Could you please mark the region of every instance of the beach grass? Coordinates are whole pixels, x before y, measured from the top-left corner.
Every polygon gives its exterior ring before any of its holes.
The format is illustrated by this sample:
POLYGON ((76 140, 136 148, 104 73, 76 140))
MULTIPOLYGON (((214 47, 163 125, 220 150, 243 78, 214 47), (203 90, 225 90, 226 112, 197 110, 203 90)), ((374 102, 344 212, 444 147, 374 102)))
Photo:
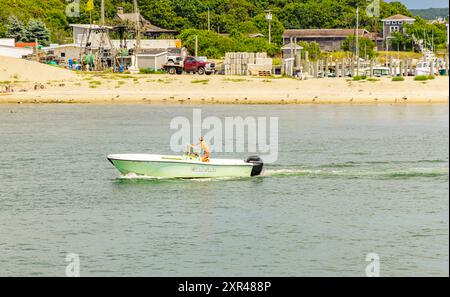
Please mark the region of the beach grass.
POLYGON ((157 70, 150 68, 141 68, 140 70, 139 68, 139 73, 142 74, 166 74, 166 72, 162 70, 157 70))
POLYGON ((192 80, 191 83, 196 84, 208 84, 209 82, 209 80, 207 79, 201 79, 197 80, 192 80))
POLYGON ((393 83, 394 82, 398 82, 405 81, 405 78, 401 76, 396 76, 392 78, 393 83))
POLYGON ((248 81, 248 79, 240 78, 227 78, 223 79, 223 81, 230 82, 243 82, 248 81))
POLYGON ((101 83, 103 82, 99 81, 95 80, 97 81, 90 81, 89 83, 90 85, 94 85, 99 86, 103 84, 101 83))
POLYGON ((353 79, 353 81, 362 81, 367 79, 367 77, 365 76, 354 76, 353 79))
POLYGON ((430 79, 430 76, 426 75, 417 75, 419 76, 415 76, 414 79, 416 81, 426 81, 430 79))

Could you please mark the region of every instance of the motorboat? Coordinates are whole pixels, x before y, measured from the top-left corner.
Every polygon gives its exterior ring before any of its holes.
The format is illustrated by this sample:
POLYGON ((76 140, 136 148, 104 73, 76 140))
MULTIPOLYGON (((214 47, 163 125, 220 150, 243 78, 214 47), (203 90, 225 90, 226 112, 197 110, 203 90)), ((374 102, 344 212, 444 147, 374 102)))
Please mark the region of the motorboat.
POLYGON ((207 162, 202 161, 201 155, 190 150, 180 156, 145 154, 112 154, 106 158, 118 169, 120 173, 126 176, 131 175, 159 178, 221 178, 228 177, 233 178, 248 177, 252 177, 261 175, 263 168, 263 162, 259 157, 255 156, 250 157, 246 160, 232 159, 211 159, 207 162))
POLYGON ((437 70, 435 68, 435 64, 431 61, 421 61, 417 63, 415 74, 416 76, 423 75, 435 75, 437 74, 437 70))

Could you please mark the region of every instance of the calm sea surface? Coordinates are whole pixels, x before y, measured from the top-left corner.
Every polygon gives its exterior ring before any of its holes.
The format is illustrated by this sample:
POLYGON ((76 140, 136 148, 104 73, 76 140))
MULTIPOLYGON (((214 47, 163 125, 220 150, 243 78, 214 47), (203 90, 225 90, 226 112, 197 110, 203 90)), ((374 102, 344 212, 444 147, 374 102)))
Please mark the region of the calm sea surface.
MULTIPOLYGON (((0 276, 65 276, 67 253, 80 255, 81 276, 365 276, 367 253, 378 253, 382 276, 440 276, 449 274, 449 113, 447 105, 388 106, 202 106, 203 116, 279 116, 279 158, 277 163, 267 166, 263 177, 228 180, 163 180, 122 178, 106 159, 109 153, 170 153, 169 140, 173 132, 168 125, 174 116, 192 117, 193 106, 117 105, 0 105, 0 276)), ((248 154, 219 154, 229 158, 245 158, 248 154)))

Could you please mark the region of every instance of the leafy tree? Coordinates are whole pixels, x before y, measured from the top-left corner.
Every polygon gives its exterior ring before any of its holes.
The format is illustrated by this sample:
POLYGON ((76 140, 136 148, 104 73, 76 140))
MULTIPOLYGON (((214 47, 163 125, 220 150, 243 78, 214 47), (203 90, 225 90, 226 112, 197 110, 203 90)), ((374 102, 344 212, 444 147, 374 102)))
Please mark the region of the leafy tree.
MULTIPOLYGON (((421 18, 419 16, 413 24, 404 24, 406 40, 408 41, 411 39, 416 40, 424 40, 429 49, 433 43, 436 49, 446 49, 447 34, 447 30, 445 24, 431 24, 421 18)), ((402 40, 398 40, 398 41, 394 39, 394 42, 402 42, 402 40)))
POLYGON ((14 38, 17 42, 26 41, 27 37, 27 31, 24 25, 17 17, 13 15, 9 19, 9 21, 6 27, 7 30, 6 35, 9 38, 14 38))
MULTIPOLYGON (((271 36, 272 42, 276 43, 277 44, 282 44, 282 37, 284 30, 285 30, 283 25, 278 19, 275 15, 273 18, 271 22, 271 36)), ((260 14, 259 14, 253 18, 253 24, 254 22, 256 28, 258 28, 260 33, 264 34, 265 36, 269 36, 269 22, 266 18, 266 16, 264 13, 260 14)))
POLYGON ((393 35, 393 39, 391 41, 391 46, 394 50, 397 49, 404 51, 409 50, 413 50, 413 45, 414 43, 412 37, 409 35, 404 34, 400 32, 396 32, 391 35, 393 35))
POLYGON ((301 41, 303 42, 299 42, 299 45, 303 47, 303 51, 308 53, 308 56, 309 60, 313 61, 317 61, 318 60, 322 57, 322 53, 320 47, 320 45, 316 42, 309 42, 301 41))
MULTIPOLYGON (((273 42, 280 44, 282 32, 285 28, 293 29, 298 28, 353 28, 355 24, 355 11, 357 6, 361 9, 360 20, 360 25, 368 30, 373 30, 375 21, 363 13, 368 4, 367 0, 138 0, 141 14, 155 25, 165 28, 181 31, 188 29, 207 29, 209 8, 210 23, 212 31, 223 33, 230 33, 234 31, 245 33, 262 33, 268 37, 268 26, 264 11, 268 8, 272 10, 274 18, 272 23, 273 42)), ((7 30, 6 25, 10 16, 19 13, 18 19, 25 23, 30 19, 41 19, 51 33, 51 41, 66 42, 71 36, 70 23, 89 23, 89 14, 85 9, 87 0, 81 1, 80 18, 70 18, 65 13, 67 2, 63 0, 47 0, 43 1, 29 0, 16 0, 12 1, 0 1, 0 36, 6 36, 7 30)), ((126 0, 105 0, 106 21, 111 22, 119 6, 123 7, 128 12, 132 12, 132 1, 126 0)), ((389 2, 381 1, 381 18, 397 14, 411 15, 407 8, 399 2, 389 2)), ((100 0, 94 0, 95 8, 92 14, 93 21, 99 22, 100 0)), ((255 43, 263 42, 259 40, 255 43)))
POLYGON ((193 54, 195 51, 195 44, 196 34, 198 37, 198 47, 199 55, 203 56, 204 55, 213 58, 220 58, 224 56, 226 52, 266 52, 272 56, 279 53, 279 47, 274 44, 270 45, 266 39, 262 38, 249 38, 244 34, 234 30, 233 33, 228 36, 219 34, 215 32, 204 30, 187 29, 182 32, 179 37, 183 42, 184 46, 193 54))

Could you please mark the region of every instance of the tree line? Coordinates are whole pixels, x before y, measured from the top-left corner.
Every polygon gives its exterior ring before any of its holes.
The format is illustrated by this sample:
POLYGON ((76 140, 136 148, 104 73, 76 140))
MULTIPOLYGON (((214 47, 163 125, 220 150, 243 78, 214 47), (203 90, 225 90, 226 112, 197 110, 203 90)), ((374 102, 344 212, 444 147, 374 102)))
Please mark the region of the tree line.
MULTIPOLYGON (((332 28, 353 28, 355 24, 355 11, 357 6, 361 8, 360 25, 370 31, 374 31, 377 21, 363 13, 369 2, 365 0, 138 0, 139 8, 142 15, 153 24, 164 28, 177 30, 180 34, 181 39, 191 46, 193 34, 201 35, 200 49, 203 54, 208 54, 215 56, 221 55, 224 50, 232 49, 239 50, 261 49, 268 51, 276 51, 282 43, 282 34, 285 29, 332 28), (265 16, 267 10, 272 10, 273 19, 271 23, 272 29, 272 45, 267 42, 269 27, 265 16), (248 38, 249 33, 262 33, 267 38, 248 38)), ((67 0, 48 0, 44 1, 26 0, 0 1, 0 37, 6 37, 8 33, 11 15, 16 15, 17 19, 25 23, 30 19, 42 20, 50 32, 49 40, 58 43, 70 42, 69 23, 89 23, 91 15, 85 10, 87 0, 81 0, 80 16, 75 18, 65 15, 67 0)), ((378 19, 378 30, 381 31, 380 19, 396 14, 412 16, 405 5, 400 2, 386 2, 381 0, 380 15, 378 19)), ((112 21, 117 11, 117 7, 123 7, 126 12, 132 12, 132 0, 105 0, 105 9, 107 21, 112 21)), ((100 17, 100 0, 94 0, 95 9, 92 13, 92 19, 98 21, 100 17)), ((400 40, 400 35, 398 41, 405 49, 410 40, 400 40)), ((440 28, 428 28, 435 31, 440 36, 440 28)), ((442 42, 439 36, 437 43, 442 42)))

